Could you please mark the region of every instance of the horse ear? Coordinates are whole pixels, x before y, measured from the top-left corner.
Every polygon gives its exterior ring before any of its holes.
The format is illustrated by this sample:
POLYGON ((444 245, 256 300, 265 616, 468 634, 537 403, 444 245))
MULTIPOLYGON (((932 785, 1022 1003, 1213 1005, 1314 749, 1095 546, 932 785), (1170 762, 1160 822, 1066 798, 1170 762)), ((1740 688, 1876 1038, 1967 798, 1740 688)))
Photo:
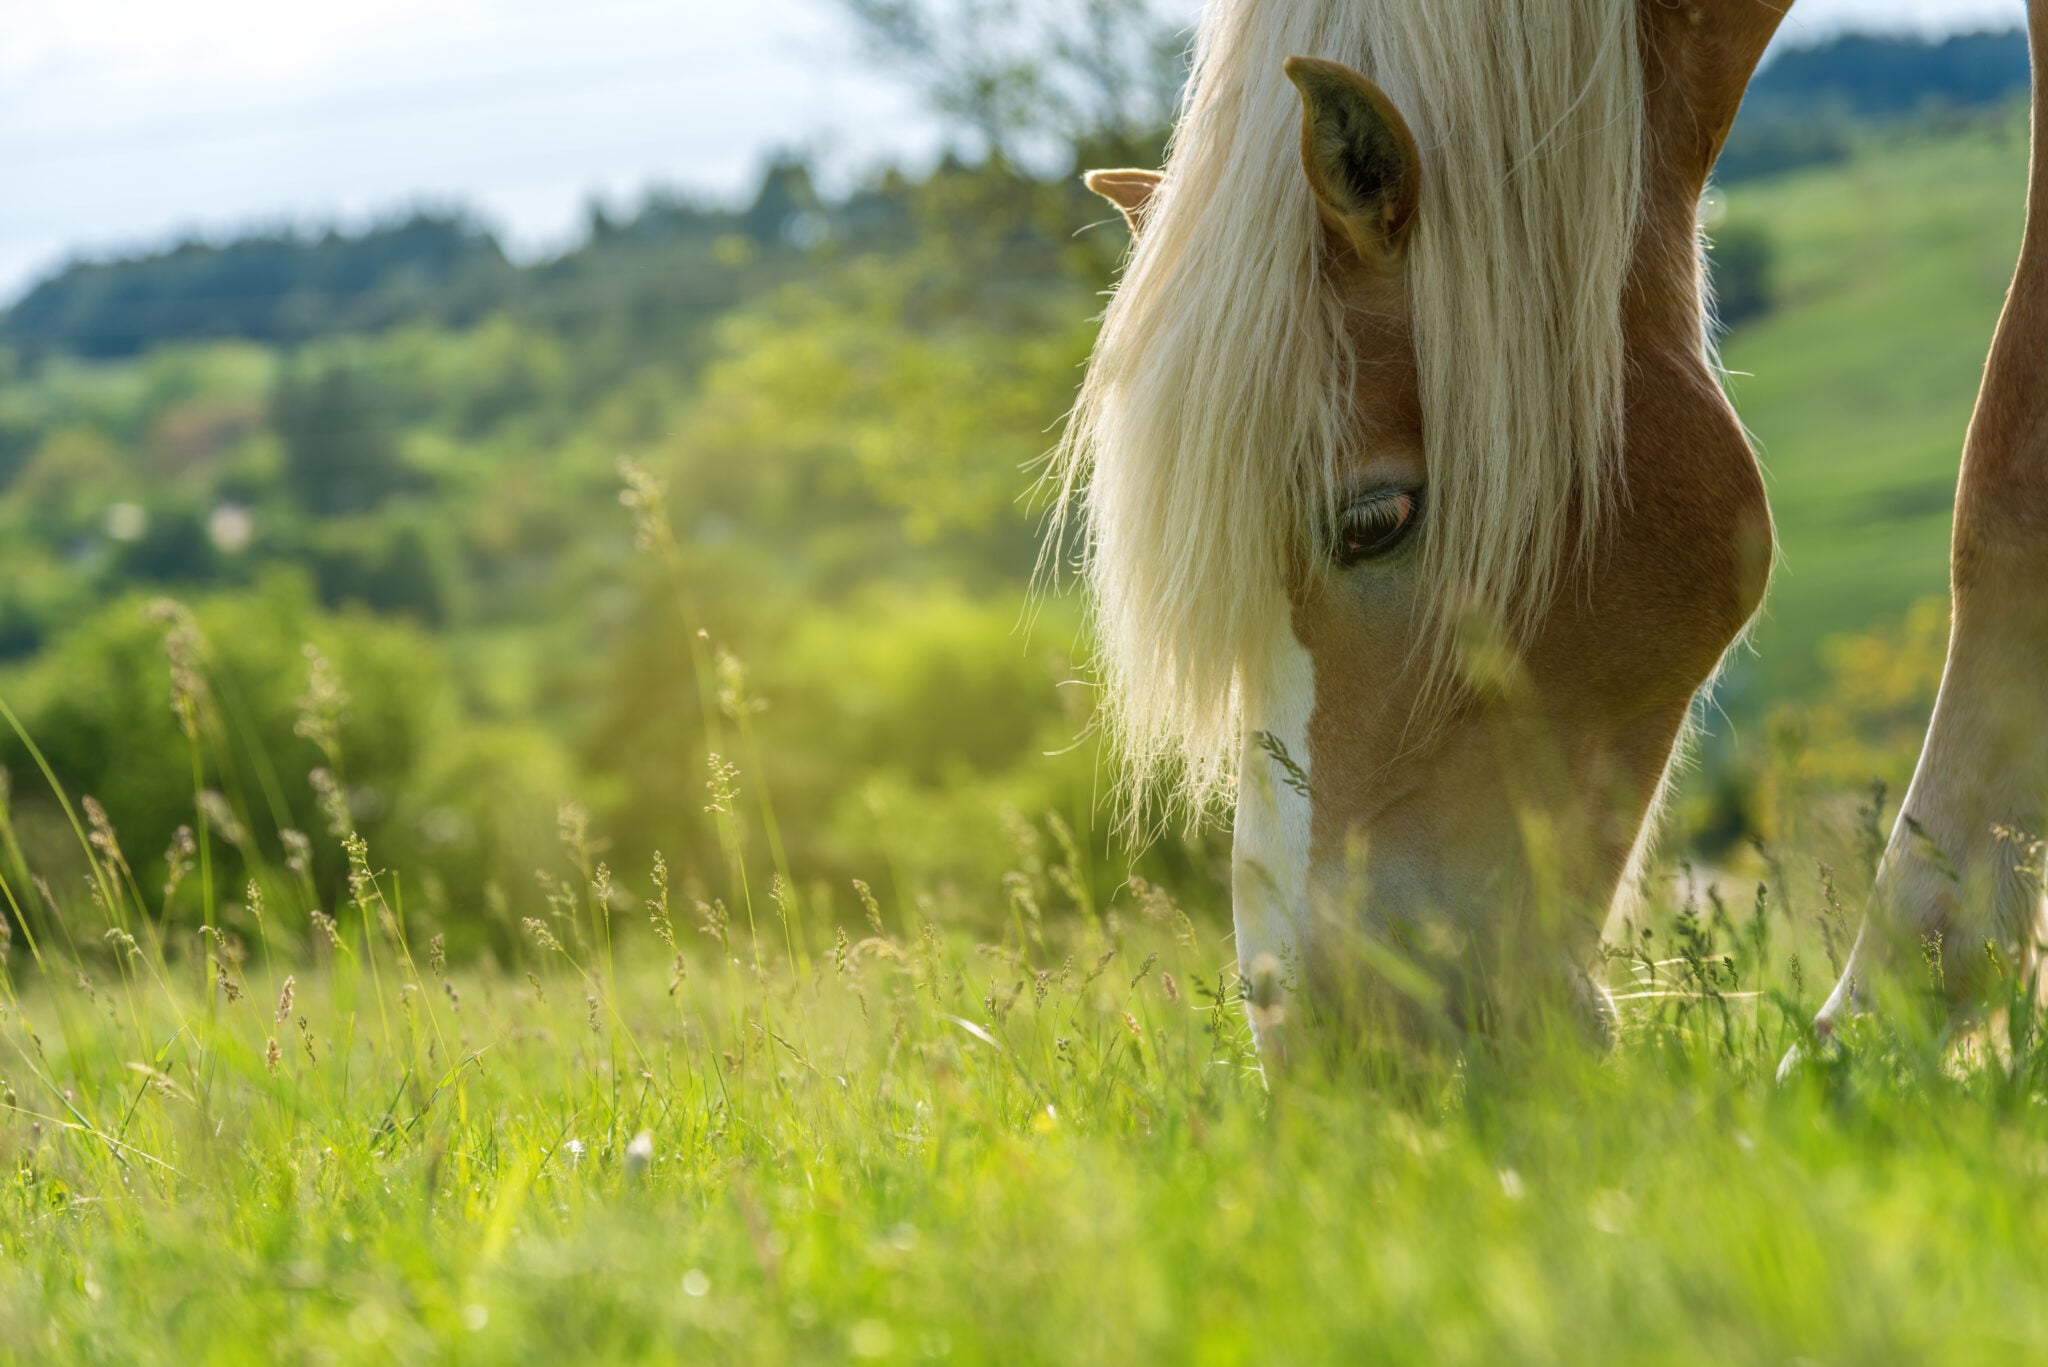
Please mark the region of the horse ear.
POLYGON ((1082 178, 1085 186, 1117 207, 1122 214, 1134 236, 1140 231, 1148 205, 1163 181, 1162 172, 1142 169, 1108 169, 1090 171, 1082 178))
POLYGON ((1399 258, 1406 246, 1421 195, 1422 177, 1418 147, 1405 121, 1386 93, 1357 72, 1336 62, 1295 55, 1283 67, 1303 100, 1302 160, 1325 223, 1368 264, 1389 265, 1399 258))

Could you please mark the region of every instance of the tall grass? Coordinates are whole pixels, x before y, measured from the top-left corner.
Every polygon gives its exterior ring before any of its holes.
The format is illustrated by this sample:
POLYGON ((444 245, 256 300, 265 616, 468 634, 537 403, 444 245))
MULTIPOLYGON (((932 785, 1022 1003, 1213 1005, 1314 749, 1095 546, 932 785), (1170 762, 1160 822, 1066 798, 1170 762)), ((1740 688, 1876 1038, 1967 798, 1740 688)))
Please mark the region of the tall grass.
MULTIPOLYGON (((628 883, 603 867, 529 923, 521 962, 453 966, 415 943, 390 877, 358 846, 352 896, 329 934, 297 898, 265 899, 262 944, 185 925, 133 941, 75 904, 28 914, 5 979, 0 1348, 16 1360, 1167 1361, 2013 1361, 2048 1341, 2040 1199, 2048 1166, 2048 1055, 2025 1029, 2003 1050, 1961 1055, 1906 1015, 1860 1030, 1786 1088, 1769 1079, 1820 973, 1788 974, 1769 889, 1740 910, 1706 898, 1642 928, 1614 965, 1627 1025, 1612 1053, 1477 1041, 1454 1061, 1358 1059, 1261 1084, 1217 929, 1188 920, 1160 889, 1137 888, 1089 922, 1048 876, 1020 875, 1011 898, 1042 910, 984 942, 879 901, 806 964, 774 936, 750 936, 715 905, 675 906, 665 869, 628 883)), ((561 866, 576 869, 589 838, 571 820, 561 866)), ((106 883, 129 882, 104 844, 94 849, 106 883)))
POLYGON ((193 822, 167 855, 168 887, 148 886, 97 804, 40 775, 76 835, 76 867, 46 876, 1 820, 0 1119, 0 1356, 17 1361, 1685 1362, 2026 1362, 2048 1347, 2048 1066, 2031 991, 2011 973, 1991 1026, 1958 1041, 1917 1004, 1940 993, 1949 946, 1928 955, 1927 978, 1780 1087, 1772 1073, 1838 968, 1860 870, 1817 867, 1807 851, 1761 850, 1761 882, 1686 870, 1659 885, 1606 964, 1623 1015, 1617 1044, 1598 1052, 1572 1030, 1412 1057, 1391 1047, 1305 1057, 1269 1086, 1253 1055, 1226 930, 1142 882, 1099 905, 1079 842, 1058 818, 1016 822, 1017 867, 976 894, 982 914, 948 922, 927 901, 846 888, 844 913, 796 899, 791 850, 746 838, 749 819, 770 826, 743 671, 703 640, 699 695, 714 744, 704 791, 723 866, 614 870, 582 811, 566 806, 536 894, 474 913, 503 920, 500 958, 457 962, 353 827, 336 719, 347 694, 324 660, 311 656, 300 729, 323 753, 324 829, 314 836, 262 826, 243 797, 213 787, 235 728, 189 620, 166 610, 174 701, 191 743, 193 822), (324 841, 346 853, 339 904, 322 905, 313 856, 324 841), (229 891, 223 848, 252 876, 229 891))

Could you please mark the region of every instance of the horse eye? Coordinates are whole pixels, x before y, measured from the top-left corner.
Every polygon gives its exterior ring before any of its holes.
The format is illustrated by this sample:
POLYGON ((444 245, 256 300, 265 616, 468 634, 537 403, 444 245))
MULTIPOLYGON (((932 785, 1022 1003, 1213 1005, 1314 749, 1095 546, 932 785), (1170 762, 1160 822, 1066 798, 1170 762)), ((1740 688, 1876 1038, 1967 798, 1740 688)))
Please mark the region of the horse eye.
POLYGON ((1334 554, 1341 565, 1349 567, 1387 554, 1403 542, 1416 523, 1420 504, 1420 490, 1390 490, 1372 494, 1353 503, 1339 516, 1334 554))

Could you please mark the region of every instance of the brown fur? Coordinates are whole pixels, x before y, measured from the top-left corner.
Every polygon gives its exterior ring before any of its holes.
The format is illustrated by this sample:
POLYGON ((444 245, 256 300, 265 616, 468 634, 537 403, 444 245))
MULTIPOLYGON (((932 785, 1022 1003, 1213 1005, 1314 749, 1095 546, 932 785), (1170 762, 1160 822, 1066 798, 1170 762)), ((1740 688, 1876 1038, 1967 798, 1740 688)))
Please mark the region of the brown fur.
MULTIPOLYGON (((1338 572, 1306 560, 1292 573, 1293 631, 1313 665, 1310 984, 1355 992, 1358 966, 1384 960, 1346 952, 1357 930, 1391 930, 1398 944, 1448 947, 1442 982, 1455 991, 1469 969, 1506 963, 1539 980, 1550 963, 1581 987, 1600 921, 1637 851, 1693 698, 1761 602, 1773 541, 1761 476, 1704 346, 1695 209, 1755 67, 1790 4, 1774 0, 1639 0, 1637 19, 1646 108, 1640 217, 1624 294, 1623 503, 1603 520, 1578 519, 1599 534, 1533 627, 1511 642, 1483 623, 1470 633, 1466 672, 1449 707, 1417 723, 1425 664, 1408 644, 1441 608, 1415 573, 1338 572), (1559 907, 1563 925, 1527 913, 1559 907)), ((1860 999, 1859 976, 1879 974, 1928 935, 1995 944, 2024 964, 2044 931, 2040 890, 2017 873, 2008 830, 2042 834, 2048 812, 2048 360, 2048 80, 2048 0, 2030 0, 2035 135, 2026 236, 1964 451, 1952 546, 1954 621, 1948 665, 1926 748, 1879 875, 1870 922, 1819 1023, 1823 1030, 1860 999)), ((1328 285, 1348 307, 1360 427, 1337 482, 1365 489, 1429 486, 1419 380, 1400 255, 1404 232, 1429 189, 1401 114, 1372 83, 1333 63, 1296 60, 1287 69, 1304 94, 1303 168, 1330 235, 1328 285)), ((1113 172, 1098 186, 1139 228, 1157 176, 1113 172)))
MULTIPOLYGON (((1760 603, 1773 540, 1761 477, 1737 419, 1722 395, 1703 348, 1694 208, 1749 76, 1783 12, 1758 0, 1681 5, 1644 0, 1642 37, 1649 98, 1644 216, 1625 305, 1628 370, 1623 471, 1628 496, 1591 566, 1584 566, 1506 674, 1465 689, 1457 716, 1418 735, 1404 712, 1417 663, 1386 644, 1407 637, 1426 603, 1375 600, 1382 583, 1309 571, 1299 577, 1294 630, 1315 661, 1313 858, 1318 870, 1347 867, 1363 844, 1369 880, 1372 846, 1435 853, 1425 887, 1371 888, 1365 906, 1486 920, 1460 929, 1492 936, 1519 922, 1500 913, 1540 884, 1583 913, 1572 927, 1545 927, 1545 940, 1583 963, 1650 810, 1694 696, 1760 603), (1532 861, 1530 812, 1547 824, 1548 849, 1532 861)), ((1360 409, 1374 417, 1351 475, 1363 483, 1425 482, 1414 367, 1397 270, 1361 260, 1336 285, 1353 303, 1360 409)))
MULTIPOLYGON (((2034 139, 2026 227, 2018 266, 1991 351, 1961 470, 1951 568, 1958 612, 1997 600, 1994 611, 2044 609, 2042 586, 2048 583, 2048 172, 2041 140, 2048 128, 2048 81, 2036 80, 2033 101, 2034 139)), ((2030 30, 2037 61, 2048 54, 2048 7, 2037 2, 2030 6, 2030 30)))
MULTIPOLYGON (((1583 966, 1649 817, 1694 696, 1757 609, 1768 577, 1773 540, 1760 472, 1710 364, 1702 308, 1695 206, 1757 62, 1786 11, 1782 0, 1640 0, 1638 32, 1645 90, 1645 142, 1639 225, 1622 304, 1626 371, 1620 474, 1623 494, 1533 630, 1511 643, 1483 624, 1473 631, 1467 675, 1448 708, 1417 721, 1429 663, 1411 646, 1441 604, 1419 600, 1425 580, 1413 574, 1338 573, 1305 561, 1292 574, 1293 632, 1314 665, 1315 709, 1310 722, 1312 913, 1320 927, 1310 979, 1326 983, 1347 975, 1343 935, 1371 926, 1450 937, 1457 957, 1583 966), (1569 924, 1537 924, 1532 910, 1563 907, 1569 924)), ((1296 58, 1287 69, 1304 96, 1303 169, 1331 236, 1329 285, 1348 306, 1360 427, 1338 484, 1427 486, 1418 367, 1403 283, 1402 240, 1427 187, 1403 116, 1373 83, 1335 63, 1296 58), (1369 154, 1349 163, 1332 143, 1332 109, 1369 154), (1369 164, 1380 192, 1360 198, 1333 173, 1369 164), (1405 174, 1382 175, 1388 157, 1407 159, 1405 174)), ((1140 227, 1157 179, 1119 171, 1089 181, 1140 227)))

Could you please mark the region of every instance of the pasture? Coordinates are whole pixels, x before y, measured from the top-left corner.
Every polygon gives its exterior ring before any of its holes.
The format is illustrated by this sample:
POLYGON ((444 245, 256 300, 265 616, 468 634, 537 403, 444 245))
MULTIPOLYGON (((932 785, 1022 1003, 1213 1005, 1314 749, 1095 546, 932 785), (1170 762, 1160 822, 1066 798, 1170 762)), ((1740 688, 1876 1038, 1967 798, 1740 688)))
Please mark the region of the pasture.
MULTIPOLYGON (((1753 655, 1734 664, 1702 762, 1674 804, 1647 910, 1604 966, 1623 1016, 1611 1053, 1570 1038, 1310 1061, 1269 1091, 1238 994, 1218 838, 1169 839, 1134 861, 1089 814, 1102 783, 1057 685, 1071 676, 1071 605, 1054 599, 1017 646, 1030 541, 1009 464, 983 447, 1029 457, 1083 347, 1044 319, 1080 317, 1075 287, 974 331, 868 326, 929 286, 855 264, 812 300, 769 291, 721 325, 689 406, 644 391, 554 389, 547 411, 418 418, 402 447, 518 591, 453 590, 416 631, 234 569, 188 592, 214 607, 145 619, 133 580, 86 602, 52 553, 11 578, 5 606, 56 604, 49 644, 0 673, 10 783, 1 807, 0 1360, 25 1362, 782 1362, 2015 1363, 2048 1350, 2048 1060, 2024 986, 2009 985, 2006 1022, 1957 1045, 1923 1027, 1909 1000, 1779 1086, 1773 1073, 1839 970, 1890 811, 1864 787, 1910 768, 1940 660, 1942 582, 1956 454, 2018 233, 2024 126, 2015 119, 1871 139, 1848 164, 1736 187, 1729 223, 1763 225, 1775 243, 1775 308, 1728 341, 1735 396, 1765 460, 1785 558, 1753 655), (761 470, 817 471, 848 451, 833 537, 778 521, 797 500, 761 470), (678 549, 645 473, 613 474, 621 447, 655 460, 712 510, 678 549), (561 540, 599 548, 536 568, 490 538, 541 517, 561 540), (576 685, 611 697, 575 752, 551 732, 576 685), (973 531, 972 554, 927 525, 902 532, 903 485, 973 531), (537 825, 520 803, 550 782, 596 794, 537 825), (888 436, 912 414, 927 422, 917 451, 959 461, 911 470, 888 436), (165 832, 88 806, 86 782, 165 832), (969 374, 985 412, 939 410, 969 374), (811 610, 801 632, 764 626, 796 602, 811 610), (507 603, 553 592, 538 626, 507 603), (725 643, 767 663, 751 683, 725 643)), ((12 528, 45 520, 131 451, 82 445, 78 413, 119 408, 163 488, 276 478, 272 445, 163 468, 159 393, 233 419, 284 365, 263 348, 199 347, 151 359, 51 368, 7 399, 64 413, 57 450, 0 507, 12 528)), ((512 326, 361 342, 370 372, 530 388, 569 363, 512 326)), ((1932 984, 1979 945, 1929 945, 1932 984)), ((408 503, 392 525, 443 529, 408 503)))
POLYGON ((1874 136, 1846 167, 1729 187, 1727 226, 1766 230, 1776 248, 1773 283, 1780 307, 1738 330, 1723 348, 1732 395, 1756 442, 1769 485, 1783 553, 1758 631, 1757 671, 1774 694, 1812 689, 1821 678, 1821 639, 1899 613, 1918 596, 1944 592, 1957 456, 1983 371, 1985 349, 2011 276, 2023 218, 2027 141, 2025 116, 2016 109, 1999 121, 1938 136, 1874 136))
POLYGON ((1787 1087, 1771 1082, 1778 1055, 1816 1003, 1844 929, 1822 885, 1701 887, 1611 964, 1628 1023, 1611 1057, 1570 1042, 1442 1058, 1357 1058, 1262 1089, 1220 931, 1147 888, 1092 908, 1055 838, 1021 849, 1005 928, 979 940, 877 901, 859 931, 829 930, 760 895, 748 914, 664 904, 660 884, 593 868, 572 825, 555 904, 521 931, 527 952, 503 967, 447 965, 401 911, 400 879, 366 858, 336 936, 289 900, 265 906, 258 938, 215 955, 197 926, 136 927, 120 856, 99 862, 125 932, 80 911, 10 951, 5 1003, 7 1216, 0 1224, 0 1353, 18 1362, 606 1361, 1967 1363, 2024 1361, 2048 1341, 2042 1105, 2048 1050, 2026 1035, 2007 1056, 1960 1058, 1910 1028, 1860 1034, 1787 1087))

